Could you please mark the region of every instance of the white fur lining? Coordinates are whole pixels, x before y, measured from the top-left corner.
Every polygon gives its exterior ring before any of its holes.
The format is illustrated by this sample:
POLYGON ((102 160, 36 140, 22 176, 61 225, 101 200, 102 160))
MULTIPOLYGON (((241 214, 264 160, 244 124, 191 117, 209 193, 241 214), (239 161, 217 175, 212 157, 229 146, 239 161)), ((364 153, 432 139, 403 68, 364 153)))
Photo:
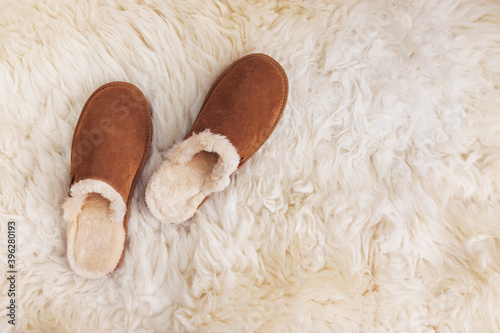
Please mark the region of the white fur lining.
POLYGON ((117 223, 122 224, 126 213, 126 205, 120 194, 111 186, 103 181, 91 179, 85 179, 73 184, 70 189, 70 196, 68 197, 63 205, 64 219, 68 222, 74 221, 78 216, 84 203, 85 199, 89 193, 97 193, 101 195, 105 198, 110 201, 110 217, 112 221, 117 223))
POLYGON ((192 217, 204 198, 216 191, 221 191, 230 184, 230 175, 237 170, 240 158, 235 148, 225 136, 211 133, 208 129, 203 132, 198 133, 175 145, 168 152, 166 158, 156 173, 151 177, 146 190, 146 202, 151 213, 159 220, 170 223, 178 223, 183 222, 192 217), (193 167, 191 162, 196 154, 204 151, 218 154, 217 160, 210 172, 202 182, 202 186, 196 185, 196 179, 201 174, 196 174, 199 170, 193 167))
POLYGON ((166 158, 172 163, 183 165, 190 161, 196 154, 202 151, 217 153, 219 156, 218 160, 213 169, 211 176, 210 186, 206 191, 214 192, 222 190, 230 184, 230 175, 236 171, 239 163, 240 158, 235 148, 225 136, 217 134, 211 133, 209 129, 204 130, 206 131, 194 134, 187 139, 173 146, 168 152, 166 158))

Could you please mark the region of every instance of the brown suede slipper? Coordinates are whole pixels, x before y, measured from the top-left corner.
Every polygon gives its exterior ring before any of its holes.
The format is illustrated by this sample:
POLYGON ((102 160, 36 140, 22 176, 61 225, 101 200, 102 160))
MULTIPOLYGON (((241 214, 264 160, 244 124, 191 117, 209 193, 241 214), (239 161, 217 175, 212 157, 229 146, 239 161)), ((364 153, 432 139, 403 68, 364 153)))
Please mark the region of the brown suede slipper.
POLYGON ((67 234, 67 255, 71 269, 79 275, 88 278, 100 278, 116 270, 121 263, 124 255, 130 204, 134 188, 146 161, 150 148, 152 133, 151 115, 147 101, 142 92, 134 85, 124 82, 111 82, 97 89, 90 97, 83 108, 74 133, 71 154, 71 171, 69 196, 63 206, 65 220, 69 223, 67 234))
POLYGON ((222 190, 230 184, 230 176, 260 148, 272 133, 281 117, 286 104, 288 93, 288 81, 284 70, 275 60, 265 54, 251 54, 238 60, 227 68, 218 78, 210 89, 194 124, 184 140, 171 148, 167 154, 166 159, 151 179, 146 190, 146 201, 151 212, 159 220, 170 223, 180 223, 192 217, 204 200, 214 192, 222 190))

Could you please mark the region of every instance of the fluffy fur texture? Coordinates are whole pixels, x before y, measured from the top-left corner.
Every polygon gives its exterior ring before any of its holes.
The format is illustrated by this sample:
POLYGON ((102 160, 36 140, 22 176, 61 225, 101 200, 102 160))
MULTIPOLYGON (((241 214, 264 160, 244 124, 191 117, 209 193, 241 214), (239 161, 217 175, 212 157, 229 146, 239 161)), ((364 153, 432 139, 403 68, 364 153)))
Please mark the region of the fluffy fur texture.
POLYGON ((125 202, 119 193, 112 187, 103 181, 91 179, 84 179, 72 185, 70 189, 69 195, 63 205, 63 216, 66 222, 68 223, 75 220, 80 213, 85 200, 90 193, 97 193, 110 202, 109 207, 110 212, 109 213, 110 220, 121 225, 122 225, 127 210, 125 202))
POLYGON ((192 217, 200 204, 205 198, 215 192, 221 191, 229 185, 231 174, 235 172, 238 166, 240 158, 236 150, 226 137, 211 133, 208 129, 203 132, 194 134, 187 139, 175 145, 168 152, 165 160, 149 181, 146 191, 145 198, 149 209, 156 218, 167 223, 181 223, 192 217), (195 155, 203 152, 215 153, 212 155, 204 154, 195 159, 195 155), (214 154, 217 159, 213 160, 214 154))
POLYGON ((67 255, 69 264, 72 270, 80 276, 91 279, 96 279, 101 278, 114 271, 122 255, 125 239, 125 231, 123 225, 115 223, 111 217, 110 202, 99 194, 93 193, 87 196, 79 214, 73 220, 69 221, 67 236, 67 255))
POLYGON ((70 194, 63 204, 63 218, 68 225, 67 240, 67 255, 70 267, 74 272, 83 277, 94 279, 103 277, 114 270, 122 254, 125 235, 125 231, 123 227, 123 222, 126 212, 126 205, 120 194, 107 183, 92 179, 84 179, 72 185, 70 189, 70 194), (99 194, 101 200, 95 199, 91 202, 100 207, 92 207, 92 204, 87 203, 89 196, 99 194), (104 208, 103 201, 108 201, 104 208), (87 208, 82 210, 86 203, 87 208))
MULTIPOLYGON (((7 261, 7 220, 16 221, 16 306, 16 330, 27 332, 389 332, 499 332, 500 283, 500 3, 487 0, 382 0, 364 1, 290 0, 240 1, 172 0, 44 1, 0 2, 0 224, 0 262, 5 272, 7 261), (112 80, 127 80, 142 89, 152 106, 154 131, 152 149, 131 203, 127 249, 122 266, 110 276, 100 280, 86 280, 72 273, 66 257, 66 228, 60 208, 67 195, 72 135, 83 104, 97 87, 112 80), (288 104, 279 125, 261 150, 232 176, 233 180, 225 190, 212 195, 189 222, 178 225, 162 224, 149 213, 143 196, 148 181, 163 161, 162 155, 188 132, 213 81, 231 62, 251 52, 265 52, 280 62, 288 74, 290 89, 288 104)), ((13 330, 7 322, 7 279, 0 281, 0 332, 13 330)))

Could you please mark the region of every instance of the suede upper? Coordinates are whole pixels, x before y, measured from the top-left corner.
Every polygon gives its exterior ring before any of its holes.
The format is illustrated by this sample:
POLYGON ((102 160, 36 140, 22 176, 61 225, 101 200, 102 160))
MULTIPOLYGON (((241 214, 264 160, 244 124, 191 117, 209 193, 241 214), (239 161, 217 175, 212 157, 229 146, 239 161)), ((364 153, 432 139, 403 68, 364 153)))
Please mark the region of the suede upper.
POLYGON ((235 147, 240 157, 240 166, 261 147, 273 131, 281 116, 285 106, 288 94, 288 83, 286 75, 281 66, 272 58, 263 54, 251 54, 240 59, 227 68, 217 79, 208 93, 200 112, 186 138, 195 133, 199 133, 209 129, 212 133, 224 135, 235 147))
POLYGON ((100 180, 110 185, 120 194, 127 205, 131 197, 131 193, 148 155, 151 141, 151 116, 147 102, 141 91, 131 84, 123 82, 112 82, 101 87, 91 95, 83 109, 74 133, 71 158, 71 184, 86 179, 100 180))

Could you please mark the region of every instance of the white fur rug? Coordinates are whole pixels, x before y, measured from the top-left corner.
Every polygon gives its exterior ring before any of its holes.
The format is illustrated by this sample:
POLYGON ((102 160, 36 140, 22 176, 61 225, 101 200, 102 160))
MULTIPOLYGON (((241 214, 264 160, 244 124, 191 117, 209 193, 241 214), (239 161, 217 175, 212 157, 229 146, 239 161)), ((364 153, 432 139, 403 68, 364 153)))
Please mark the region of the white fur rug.
MULTIPOLYGON (((500 6, 498 0, 284 1, 173 0, 3 1, 0 5, 0 202, 1 206, 0 267, 7 268, 7 221, 15 220, 17 236, 16 327, 19 332, 490 332, 500 331, 500 6), (142 89, 152 107, 154 130, 152 149, 132 202, 126 255, 122 266, 111 276, 100 280, 86 280, 75 275, 69 268, 66 253, 66 229, 60 208, 68 192, 71 138, 83 104, 97 87, 112 80, 129 81, 142 89), (187 133, 213 80, 231 62, 251 52, 263 52, 277 59, 289 74, 290 95, 283 119, 265 146, 232 177, 232 183, 224 192, 212 196, 191 220, 179 226, 162 225, 152 217, 145 204, 144 191, 149 178, 162 162, 162 155, 187 133)), ((7 320, 7 279, 1 278, 0 332, 14 330, 7 320)))

